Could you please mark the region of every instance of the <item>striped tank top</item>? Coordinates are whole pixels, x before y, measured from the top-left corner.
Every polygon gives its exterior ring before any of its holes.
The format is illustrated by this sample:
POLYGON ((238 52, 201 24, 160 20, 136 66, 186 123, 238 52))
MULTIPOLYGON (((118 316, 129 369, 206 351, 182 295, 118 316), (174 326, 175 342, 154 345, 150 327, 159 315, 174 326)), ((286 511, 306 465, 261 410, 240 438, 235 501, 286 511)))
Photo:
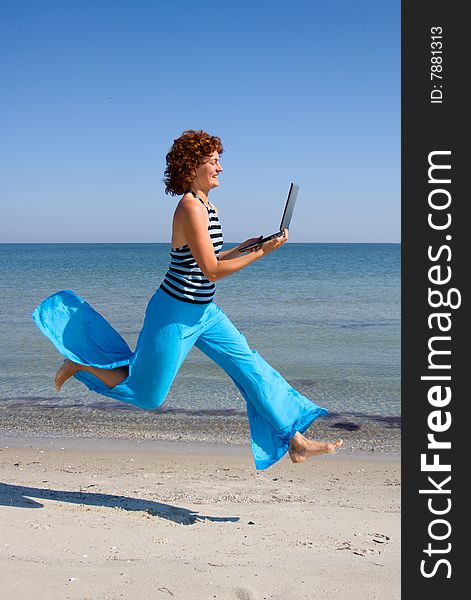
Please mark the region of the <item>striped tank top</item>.
MULTIPOLYGON (((171 248, 170 255, 171 261, 168 270, 160 287, 168 294, 176 299, 191 303, 204 304, 212 302, 215 291, 215 283, 208 280, 202 272, 191 252, 188 244, 178 248, 171 248)), ((217 258, 223 243, 223 235, 219 219, 215 210, 210 204, 209 208, 196 193, 191 192, 193 196, 199 200, 206 206, 208 213, 208 232, 212 241, 214 251, 217 258)))

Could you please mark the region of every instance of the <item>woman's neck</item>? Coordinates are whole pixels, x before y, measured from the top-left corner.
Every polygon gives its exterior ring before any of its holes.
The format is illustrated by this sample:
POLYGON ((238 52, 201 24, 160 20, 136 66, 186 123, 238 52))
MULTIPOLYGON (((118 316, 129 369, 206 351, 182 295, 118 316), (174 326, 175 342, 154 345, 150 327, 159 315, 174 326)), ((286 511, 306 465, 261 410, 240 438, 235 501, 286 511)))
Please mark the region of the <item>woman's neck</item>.
POLYGON ((202 200, 206 203, 209 203, 208 194, 209 196, 209 190, 203 190, 196 186, 193 186, 189 189, 194 193, 202 200))

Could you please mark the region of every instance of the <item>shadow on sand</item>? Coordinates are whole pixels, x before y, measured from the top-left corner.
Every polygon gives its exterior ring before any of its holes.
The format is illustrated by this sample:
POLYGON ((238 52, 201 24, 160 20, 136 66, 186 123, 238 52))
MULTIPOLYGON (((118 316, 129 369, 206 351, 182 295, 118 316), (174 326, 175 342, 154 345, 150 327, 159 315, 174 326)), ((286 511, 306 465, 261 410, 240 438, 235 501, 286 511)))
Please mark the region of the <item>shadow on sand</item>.
POLYGON ((51 500, 73 504, 114 508, 130 511, 141 511, 183 525, 191 525, 200 521, 225 522, 238 522, 240 517, 219 517, 203 515, 188 509, 148 500, 123 496, 86 492, 73 492, 12 485, 0 482, 0 506, 11 506, 21 508, 42 508, 44 505, 36 499, 51 500))

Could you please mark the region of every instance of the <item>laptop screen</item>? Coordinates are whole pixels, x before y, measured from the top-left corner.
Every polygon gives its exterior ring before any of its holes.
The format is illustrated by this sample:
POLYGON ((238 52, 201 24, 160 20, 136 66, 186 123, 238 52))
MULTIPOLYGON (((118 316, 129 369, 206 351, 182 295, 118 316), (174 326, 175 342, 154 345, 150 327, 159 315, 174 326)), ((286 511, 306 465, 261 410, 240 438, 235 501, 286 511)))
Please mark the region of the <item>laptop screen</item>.
POLYGON ((285 207, 280 226, 280 232, 285 228, 289 228, 290 223, 298 193, 299 189, 298 185, 294 183, 291 183, 286 204, 285 207))

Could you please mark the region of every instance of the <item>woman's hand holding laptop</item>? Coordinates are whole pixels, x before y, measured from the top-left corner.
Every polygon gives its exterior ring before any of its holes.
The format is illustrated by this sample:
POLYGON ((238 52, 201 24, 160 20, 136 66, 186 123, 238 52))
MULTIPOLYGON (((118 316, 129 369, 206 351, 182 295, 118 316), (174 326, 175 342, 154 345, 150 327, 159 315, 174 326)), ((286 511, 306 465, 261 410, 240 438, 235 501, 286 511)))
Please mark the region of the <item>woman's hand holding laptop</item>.
MULTIPOLYGON (((286 227, 283 231, 283 233, 264 242, 248 249, 244 252, 254 252, 262 250, 263 255, 267 255, 279 247, 287 241, 288 241, 288 230, 286 227)), ((252 238, 239 245, 242 247, 254 243, 258 240, 264 239, 262 235, 258 238, 252 238)))

